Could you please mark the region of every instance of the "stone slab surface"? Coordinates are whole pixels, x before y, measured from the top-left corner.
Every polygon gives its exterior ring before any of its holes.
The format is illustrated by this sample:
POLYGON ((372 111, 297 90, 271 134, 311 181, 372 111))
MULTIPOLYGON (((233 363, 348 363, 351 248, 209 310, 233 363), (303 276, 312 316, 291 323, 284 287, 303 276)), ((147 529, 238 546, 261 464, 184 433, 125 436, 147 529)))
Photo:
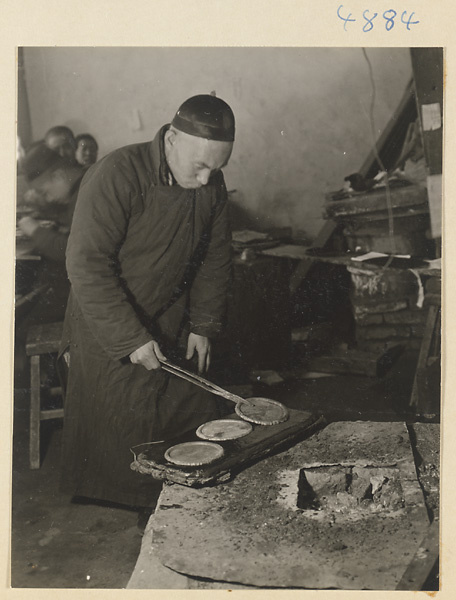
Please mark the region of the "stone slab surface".
POLYGON ((133 572, 125 589, 160 589, 164 590, 175 589, 195 590, 214 589, 226 590, 255 589, 255 587, 226 582, 210 581, 190 577, 177 572, 163 565, 160 560, 158 555, 153 533, 155 519, 155 515, 152 515, 145 529, 141 546, 141 550, 133 572))
POLYGON ((153 530, 154 547, 162 565, 173 571, 191 576, 260 587, 293 588, 394 590, 416 551, 429 524, 422 492, 418 482, 407 429, 403 423, 342 422, 333 424, 285 452, 268 458, 238 474, 232 482, 196 490, 172 483, 164 487, 154 519, 153 530), (313 509, 305 504, 303 474, 313 469, 317 476, 321 507, 313 509), (336 467, 353 478, 353 485, 347 486, 336 467), (325 474, 334 472, 336 476, 325 483, 325 474))

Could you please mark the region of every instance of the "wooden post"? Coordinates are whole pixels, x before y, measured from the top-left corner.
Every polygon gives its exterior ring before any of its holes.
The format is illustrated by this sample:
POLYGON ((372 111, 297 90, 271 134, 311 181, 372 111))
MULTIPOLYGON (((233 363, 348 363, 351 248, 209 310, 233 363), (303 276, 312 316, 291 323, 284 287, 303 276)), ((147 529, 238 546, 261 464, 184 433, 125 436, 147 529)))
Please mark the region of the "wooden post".
POLYGON ((409 406, 419 408, 419 381, 421 373, 425 370, 428 365, 428 359, 431 354, 431 347, 434 335, 437 331, 440 321, 439 317, 440 311, 440 307, 436 305, 430 305, 428 314, 416 369, 412 391, 409 406))

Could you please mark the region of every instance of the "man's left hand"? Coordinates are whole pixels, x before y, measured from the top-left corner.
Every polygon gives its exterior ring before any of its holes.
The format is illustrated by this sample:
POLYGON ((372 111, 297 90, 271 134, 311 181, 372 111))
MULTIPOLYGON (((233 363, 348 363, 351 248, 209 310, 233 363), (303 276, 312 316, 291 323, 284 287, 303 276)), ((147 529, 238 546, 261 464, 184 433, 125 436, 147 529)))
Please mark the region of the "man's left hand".
POLYGON ((209 369, 211 356, 211 343, 208 338, 194 333, 190 333, 188 339, 186 358, 188 361, 194 356, 195 349, 198 355, 198 369, 199 373, 203 373, 209 369))

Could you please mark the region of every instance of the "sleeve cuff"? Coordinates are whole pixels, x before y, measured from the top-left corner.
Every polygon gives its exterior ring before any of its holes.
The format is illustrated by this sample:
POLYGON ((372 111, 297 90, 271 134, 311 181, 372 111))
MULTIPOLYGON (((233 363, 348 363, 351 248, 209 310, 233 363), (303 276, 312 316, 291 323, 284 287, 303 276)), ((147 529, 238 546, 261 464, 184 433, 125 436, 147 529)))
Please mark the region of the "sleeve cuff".
POLYGON ((191 332, 211 339, 217 337, 220 333, 222 328, 221 323, 211 322, 213 323, 191 324, 190 330, 191 332))

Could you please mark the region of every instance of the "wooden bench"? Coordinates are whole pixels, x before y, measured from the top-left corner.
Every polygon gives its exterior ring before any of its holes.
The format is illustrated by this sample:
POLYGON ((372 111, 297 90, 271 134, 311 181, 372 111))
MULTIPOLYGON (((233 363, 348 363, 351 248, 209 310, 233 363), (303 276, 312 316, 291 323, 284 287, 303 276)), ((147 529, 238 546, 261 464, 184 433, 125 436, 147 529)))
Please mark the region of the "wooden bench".
MULTIPOLYGON (((33 326, 27 331, 26 346, 26 353, 30 358, 30 384, 31 388, 30 403, 30 430, 29 451, 30 469, 40 469, 40 421, 57 418, 63 418, 64 413, 63 408, 51 409, 42 409, 41 404, 41 368, 40 359, 43 354, 53 354, 58 352, 63 329, 63 322, 45 324, 33 326)), ((51 388, 49 393, 53 396, 62 395, 62 390, 60 386, 51 388)))

